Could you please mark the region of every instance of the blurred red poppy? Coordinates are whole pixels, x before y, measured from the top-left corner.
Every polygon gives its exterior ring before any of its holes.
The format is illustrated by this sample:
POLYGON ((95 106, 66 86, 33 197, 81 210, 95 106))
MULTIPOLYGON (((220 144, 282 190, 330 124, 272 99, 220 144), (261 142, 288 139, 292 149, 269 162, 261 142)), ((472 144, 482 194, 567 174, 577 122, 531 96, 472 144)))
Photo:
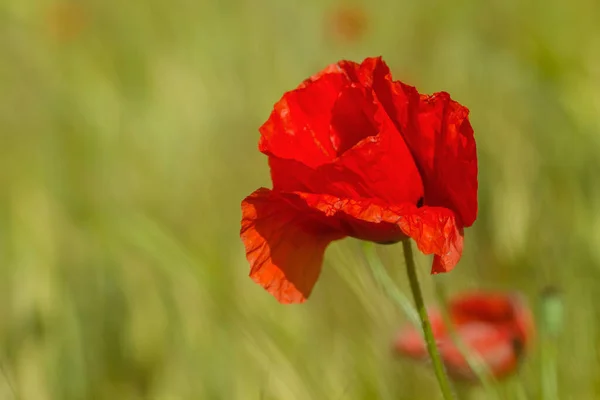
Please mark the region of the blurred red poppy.
POLYGON ((46 20, 48 26, 49 32, 53 38, 62 41, 68 41, 77 38, 86 27, 88 20, 85 10, 79 2, 66 1, 54 3, 47 9, 46 20))
POLYGON ((353 5, 343 4, 337 4, 328 12, 326 20, 326 29, 328 36, 336 41, 350 43, 360 40, 364 35, 367 29, 367 16, 365 10, 357 4, 353 5))
MULTIPOLYGON (((458 340, 462 341, 467 351, 480 361, 494 378, 503 378, 516 370, 522 357, 530 347, 535 332, 534 321, 531 312, 523 298, 517 294, 489 293, 471 293, 460 295, 449 302, 449 312, 458 340)), ((440 312, 436 309, 430 309, 428 313, 440 353, 450 376, 458 380, 477 381, 477 376, 453 340, 440 312)), ((397 353, 419 360, 428 360, 428 353, 420 329, 408 325, 400 331, 394 346, 397 353)))
POLYGON ((259 150, 269 157, 273 189, 260 188, 243 200, 241 236, 251 268, 250 276, 283 303, 303 302, 309 295, 319 275, 325 249, 330 242, 348 236, 381 243, 393 243, 411 236, 424 254, 435 254, 431 273, 447 272, 460 260, 463 246, 463 227, 472 225, 477 216, 477 167, 476 148, 467 108, 454 101, 444 92, 421 96, 414 87, 392 79, 389 69, 381 58, 367 58, 360 64, 344 60, 333 64, 285 94, 275 105, 270 117, 260 128, 259 150))

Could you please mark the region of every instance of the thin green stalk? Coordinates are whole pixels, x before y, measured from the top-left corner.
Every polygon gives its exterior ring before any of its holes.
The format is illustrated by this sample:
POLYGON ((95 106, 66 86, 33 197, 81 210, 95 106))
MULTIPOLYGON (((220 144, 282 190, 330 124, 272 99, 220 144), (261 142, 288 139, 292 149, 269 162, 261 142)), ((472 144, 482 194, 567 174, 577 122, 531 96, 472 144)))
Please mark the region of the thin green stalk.
POLYGON ((451 386, 438 350, 436 344, 422 294, 418 278, 410 240, 403 240, 402 243, 408 278, 416 307, 420 318, 426 344, 433 366, 435 374, 437 379, 444 399, 454 399, 455 397, 452 391, 451 386))
POLYGON ((544 400, 557 400, 558 396, 557 361, 557 347, 555 342, 552 339, 544 338, 542 339, 541 364, 541 376, 542 380, 541 391, 542 393, 541 398, 544 400))
POLYGON ((558 347, 557 342, 560 336, 562 329, 564 316, 563 303, 559 292, 556 288, 550 287, 544 290, 541 296, 541 327, 540 331, 541 341, 541 384, 542 394, 541 398, 544 400, 557 400, 559 396, 558 379, 558 369, 557 365, 558 355, 558 347))

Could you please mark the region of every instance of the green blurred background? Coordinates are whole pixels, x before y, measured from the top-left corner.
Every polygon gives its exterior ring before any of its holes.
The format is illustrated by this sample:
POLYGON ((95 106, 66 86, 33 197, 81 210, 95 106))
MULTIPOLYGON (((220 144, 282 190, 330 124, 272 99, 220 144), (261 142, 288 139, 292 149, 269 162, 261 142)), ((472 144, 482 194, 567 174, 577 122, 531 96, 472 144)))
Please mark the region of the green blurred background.
MULTIPOLYGON (((436 399, 436 385, 430 369, 391 356, 391 340, 406 317, 382 292, 360 260, 360 243, 349 238, 328 248, 324 270, 310 300, 302 306, 282 306, 247 277, 248 269, 239 235, 240 200, 259 186, 270 186, 266 157, 257 152, 258 128, 282 93, 341 57, 359 61, 368 56, 383 55, 397 78, 416 86, 423 93, 445 90, 470 109, 480 160, 480 210, 478 222, 466 232, 464 259, 451 274, 435 277, 453 294, 469 288, 521 290, 535 307, 543 287, 554 284, 562 291, 566 311, 563 333, 558 342, 558 399, 600 399, 600 182, 600 3, 593 0, 392 1, 274 0, 130 0, 4 0, 0 2, 0 374, 0 399, 333 399, 436 399)), ((504 398, 540 399, 543 346, 537 345, 506 390, 504 398)), ((407 290, 400 246, 380 248, 380 255, 403 289, 407 290)), ((418 260, 428 300, 433 300, 428 257, 418 260)), ((471 398, 488 399, 486 393, 474 388, 471 398)))

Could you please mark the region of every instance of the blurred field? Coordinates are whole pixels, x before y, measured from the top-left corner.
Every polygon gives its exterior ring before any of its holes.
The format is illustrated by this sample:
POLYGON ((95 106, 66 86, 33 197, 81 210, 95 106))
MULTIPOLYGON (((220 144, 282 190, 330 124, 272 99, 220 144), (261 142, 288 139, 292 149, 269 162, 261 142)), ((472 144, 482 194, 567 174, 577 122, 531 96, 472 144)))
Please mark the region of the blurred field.
MULTIPOLYGON (((451 274, 436 277, 452 294, 466 288, 521 289, 536 306, 541 288, 553 284, 562 290, 566 309, 564 331, 559 343, 558 399, 600 399, 600 3, 591 0, 501 1, 363 1, 364 19, 355 37, 334 36, 331 10, 341 5, 330 0, 102 1, 2 0, 0 8, 0 398, 29 400, 62 399, 332 399, 436 399, 437 389, 430 370, 390 356, 390 341, 406 317, 382 292, 361 260, 359 242, 345 239, 329 248, 323 273, 309 302, 301 306, 282 306, 247 277, 248 269, 239 237, 240 199, 258 187, 270 185, 266 158, 256 150, 259 127, 283 92, 337 59, 383 55, 397 77, 428 93, 444 89, 470 108, 480 156, 480 214, 476 225, 467 231, 464 261, 451 274)), ((542 345, 537 347, 513 381, 501 386, 505 398, 539 399, 542 345)), ((380 255, 406 290, 400 245, 380 248, 380 255)), ((429 299, 433 299, 427 257, 418 258, 429 299)), ((488 399, 487 393, 475 388, 471 399, 488 399)))

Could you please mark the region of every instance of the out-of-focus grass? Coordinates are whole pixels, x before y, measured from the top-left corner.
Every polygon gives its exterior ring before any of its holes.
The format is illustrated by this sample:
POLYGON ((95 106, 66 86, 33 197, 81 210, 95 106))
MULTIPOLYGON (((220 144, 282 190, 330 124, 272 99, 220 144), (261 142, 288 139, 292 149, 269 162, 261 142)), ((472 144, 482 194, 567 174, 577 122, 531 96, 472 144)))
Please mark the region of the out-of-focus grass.
MULTIPOLYGON (((582 400, 600 397, 600 307, 600 133, 600 5, 592 0, 560 1, 364 1, 368 29, 363 39, 349 44, 327 40, 326 15, 333 1, 95 1, 6 0, 0 4, 0 292, 0 399, 434 399, 438 392, 429 369, 391 358, 389 341, 405 316, 386 298, 361 260, 359 245, 351 239, 330 246, 323 274, 308 304, 283 307, 247 277, 248 268, 238 236, 241 199, 257 187, 270 185, 265 157, 256 150, 257 129, 281 94, 324 66, 343 57, 358 60, 371 55, 384 55, 396 76, 427 92, 445 90, 471 109, 480 155, 480 217, 466 234, 466 255, 454 272, 439 278, 454 292, 473 287, 521 290, 535 303, 540 289, 550 283, 564 291, 566 324, 558 346, 558 398, 582 400)), ((529 399, 539 398, 541 387, 539 350, 527 358, 515 381, 501 388, 512 398, 516 381, 529 399)), ((399 248, 381 248, 381 256, 405 289, 399 248)), ((429 259, 418 259, 426 284, 429 259)), ((486 393, 474 391, 471 398, 486 399, 486 393)))

